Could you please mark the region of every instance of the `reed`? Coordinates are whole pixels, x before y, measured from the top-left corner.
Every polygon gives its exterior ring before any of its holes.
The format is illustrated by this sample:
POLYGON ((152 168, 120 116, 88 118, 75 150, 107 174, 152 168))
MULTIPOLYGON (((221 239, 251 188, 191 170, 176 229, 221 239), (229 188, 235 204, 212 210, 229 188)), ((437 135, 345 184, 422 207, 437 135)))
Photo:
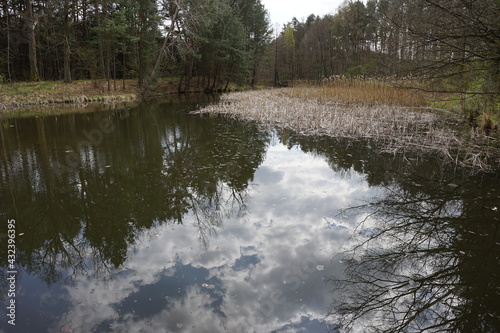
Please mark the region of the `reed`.
POLYGON ((287 88, 240 92, 223 95, 218 104, 213 104, 200 109, 194 113, 221 114, 231 117, 254 121, 272 128, 287 128, 306 135, 324 135, 356 139, 368 138, 380 140, 386 152, 397 153, 410 151, 437 152, 447 160, 487 171, 493 156, 498 166, 500 160, 500 149, 485 154, 471 155, 473 151, 482 151, 483 148, 477 145, 473 147, 459 133, 444 125, 445 116, 421 107, 386 104, 378 101, 374 104, 339 101, 329 95, 328 98, 310 94, 309 88, 287 88), (451 152, 460 151, 460 160, 451 152))
POLYGON ((294 95, 293 91, 286 89, 240 92, 223 95, 219 104, 210 105, 197 112, 204 113, 215 113, 252 120, 274 126, 291 128, 307 134, 323 134, 333 136, 360 138, 379 138, 404 135, 408 133, 426 133, 432 128, 439 117, 436 113, 426 112, 419 109, 392 105, 380 104, 374 105, 338 103, 317 99, 313 99, 302 97, 289 97, 294 95))
POLYGON ((317 86, 304 86, 291 88, 287 93, 292 97, 314 99, 325 102, 329 101, 332 102, 357 103, 373 105, 379 104, 405 106, 426 106, 432 97, 430 93, 426 93, 422 91, 414 89, 407 89, 395 86, 382 81, 370 80, 350 80, 343 78, 332 80, 326 80, 317 86))

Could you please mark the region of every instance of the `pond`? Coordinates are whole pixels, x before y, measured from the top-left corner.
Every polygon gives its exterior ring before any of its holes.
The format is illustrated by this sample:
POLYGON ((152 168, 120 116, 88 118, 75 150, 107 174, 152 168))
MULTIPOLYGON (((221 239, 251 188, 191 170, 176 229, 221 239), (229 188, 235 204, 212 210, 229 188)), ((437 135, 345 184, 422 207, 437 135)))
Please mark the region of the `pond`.
POLYGON ((358 333, 373 329, 415 332, 428 328, 429 332, 448 329, 460 332, 494 332, 499 326, 500 180, 497 175, 474 175, 448 164, 441 164, 436 156, 395 156, 379 153, 376 143, 317 137, 307 137, 285 130, 269 130, 252 123, 188 113, 207 99, 187 97, 153 101, 132 107, 104 108, 99 111, 17 117, 7 115, 0 119, 0 169, 1 269, 2 332, 340 332, 348 328, 358 333))

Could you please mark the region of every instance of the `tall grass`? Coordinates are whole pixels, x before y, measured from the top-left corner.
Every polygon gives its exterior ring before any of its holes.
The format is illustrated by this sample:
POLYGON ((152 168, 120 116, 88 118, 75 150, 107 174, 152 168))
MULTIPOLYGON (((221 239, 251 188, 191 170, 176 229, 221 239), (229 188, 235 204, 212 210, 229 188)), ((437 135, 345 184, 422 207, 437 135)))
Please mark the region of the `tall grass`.
POLYGON ((381 81, 371 80, 352 80, 341 78, 339 79, 323 81, 321 85, 317 86, 311 86, 293 87, 287 93, 289 96, 294 97, 312 99, 323 102, 348 103, 358 103, 372 105, 382 104, 404 106, 427 106, 432 94, 421 91, 413 89, 413 90, 397 87, 381 81))

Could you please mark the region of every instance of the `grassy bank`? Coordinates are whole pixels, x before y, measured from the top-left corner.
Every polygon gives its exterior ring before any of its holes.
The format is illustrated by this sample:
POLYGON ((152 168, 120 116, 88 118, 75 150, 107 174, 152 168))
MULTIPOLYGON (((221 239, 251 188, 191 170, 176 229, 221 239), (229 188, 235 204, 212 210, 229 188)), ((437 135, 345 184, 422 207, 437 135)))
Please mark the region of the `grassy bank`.
POLYGON ((6 83, 0 84, 0 108, 4 110, 23 106, 51 104, 61 104, 97 102, 103 102, 115 100, 129 100, 134 99, 137 93, 137 89, 132 82, 126 82, 125 89, 120 85, 116 90, 107 91, 107 85, 105 82, 87 81, 76 81, 72 83, 66 83, 55 81, 45 81, 43 82, 32 82, 6 83))
MULTIPOLYGON (((83 80, 70 83, 58 81, 24 82, 14 83, 0 83, 0 110, 4 111, 26 106, 46 105, 55 104, 82 104, 96 102, 104 103, 122 101, 129 101, 137 99, 140 94, 140 88, 138 87, 137 80, 129 80, 112 82, 109 91, 107 82, 103 80, 83 80)), ((177 79, 160 80, 150 92, 153 95, 173 93, 177 92, 177 79)))
POLYGON ((357 139, 367 138, 379 140, 383 145, 385 152, 402 153, 410 151, 429 152, 437 153, 446 161, 469 167, 473 170, 498 171, 500 163, 500 146, 496 138, 460 128, 458 120, 438 110, 432 110, 426 107, 427 103, 424 97, 416 96, 413 100, 401 97, 396 93, 386 90, 386 95, 377 91, 369 102, 363 102, 365 97, 359 97, 351 91, 330 91, 324 87, 296 87, 290 88, 241 92, 224 95, 218 104, 208 106, 196 112, 199 113, 218 114, 257 122, 275 128, 287 128, 306 135, 324 135, 357 139), (398 100, 404 98, 404 103, 398 100))
MULTIPOLYGON (((41 106, 71 104, 76 106, 91 103, 104 103, 108 104, 112 103, 133 101, 143 97, 141 96, 142 89, 138 86, 138 82, 135 78, 134 80, 116 81, 111 81, 110 87, 105 80, 83 80, 66 83, 59 81, 24 82, 10 83, 0 83, 0 112, 13 110, 17 111, 21 108, 36 106, 41 106)), ((172 78, 158 79, 155 83, 151 85, 147 92, 147 97, 154 97, 174 94, 178 93, 179 78, 174 77, 172 78)), ((205 91, 205 85, 202 81, 203 86, 198 86, 196 81, 191 83, 190 90, 185 93, 200 93, 205 91)), ((241 87, 230 84, 228 88, 232 91, 250 89, 250 87, 241 87)))

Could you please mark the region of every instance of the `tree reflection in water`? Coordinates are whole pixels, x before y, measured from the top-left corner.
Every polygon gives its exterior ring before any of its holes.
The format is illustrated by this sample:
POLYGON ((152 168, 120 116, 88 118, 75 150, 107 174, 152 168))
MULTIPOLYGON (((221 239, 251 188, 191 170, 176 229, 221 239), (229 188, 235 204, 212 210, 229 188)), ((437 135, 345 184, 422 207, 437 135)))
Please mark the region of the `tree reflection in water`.
MULTIPOLYGON (((79 275, 90 275, 104 281, 121 269, 130 249, 145 237, 154 237, 156 228, 165 224, 182 224, 187 214, 194 215, 200 240, 206 247, 210 236, 221 226, 224 217, 244 214, 247 189, 256 169, 264 160, 269 133, 254 126, 234 121, 187 115, 184 110, 194 109, 198 100, 191 101, 155 102, 142 104, 134 110, 121 109, 85 114, 70 114, 53 117, 15 118, 0 121, 0 132, 2 140, 0 163, 0 216, 5 222, 9 218, 16 218, 16 233, 24 235, 17 240, 17 260, 20 275, 34 275, 49 285, 64 281, 71 283, 79 275), (99 144, 82 144, 84 131, 91 132, 97 128, 104 118, 114 129, 103 135, 99 144)), ((0 274, 0 289, 6 290, 5 269, 0 274)), ((0 255, 7 259, 7 247, 1 246, 0 255)), ((8 293, 3 292, 0 301, 8 293)))
MULTIPOLYGON (((189 116, 178 110, 178 105, 153 103, 141 106, 138 110, 118 110, 88 114, 0 121, 1 151, 0 164, 0 218, 5 221, 9 218, 16 218, 16 231, 20 236, 16 241, 19 276, 32 275, 49 285, 64 281, 73 282, 84 277, 99 282, 126 274, 127 257, 166 226, 192 221, 202 243, 208 248, 208 241, 228 217, 239 217, 247 213, 246 204, 255 173, 266 157, 270 134, 254 125, 231 120, 189 116), (110 120, 116 130, 106 134, 100 145, 80 145, 82 131, 95 129, 103 119, 110 120), (76 160, 72 167, 59 174, 57 166, 66 163, 71 152, 76 160)), ((330 314, 355 331, 414 332, 428 331, 493 332, 498 325, 498 255, 499 193, 494 193, 498 178, 458 175, 429 160, 424 163, 406 163, 412 159, 391 159, 374 149, 374 143, 298 136, 287 130, 279 132, 280 141, 325 159, 335 172, 347 174, 353 170, 365 176, 369 187, 386 188, 387 196, 377 202, 349 209, 348 213, 361 218, 352 249, 346 256, 346 277, 332 281, 341 295, 332 306, 330 314)), ((283 275, 299 255, 279 257, 281 267, 272 268, 274 273, 247 284, 254 290, 291 290, 290 285, 283 284, 283 275)), ((1 301, 6 295, 6 268, 0 272, 1 301)), ((210 266, 197 268, 185 262, 183 269, 203 270, 208 278, 210 266)), ((280 311, 287 308, 281 304, 269 312, 269 319, 280 311)), ((241 248, 237 252, 253 266, 252 255, 243 254, 241 248)), ((313 298, 318 295, 307 285, 304 295, 313 298)), ((233 266, 224 264, 225 268, 238 272, 239 257, 233 266)), ((187 279, 182 286, 186 292, 195 282, 187 279)), ((276 248, 291 240, 280 235, 276 248)), ((161 314, 167 302, 163 298, 157 311, 161 314)), ((295 281, 304 281, 302 271, 298 270, 295 281)), ((7 259, 6 246, 1 246, 0 255, 7 259)), ((325 267, 313 265, 311 271, 317 273, 325 267)), ((143 291, 155 284, 152 280, 143 285, 143 291)), ((241 297, 241 304, 248 305, 250 297, 241 297)), ((96 322, 109 324, 104 314, 96 322)), ((250 242, 242 249, 257 249, 250 242)), ((51 296, 65 298, 54 289, 51 296)), ((172 232, 165 239, 176 241, 172 232)), ((343 235, 334 235, 332 239, 343 239, 343 235)), ((255 308, 263 311, 262 301, 255 308)), ((124 293, 131 302, 130 293, 124 293)), ((203 280, 210 285, 215 281, 203 280)))
MULTIPOLYGON (((426 179, 413 175, 412 181, 388 187, 384 198, 376 202, 350 208, 343 213, 356 215, 361 221, 357 227, 353 241, 343 260, 346 264, 345 277, 331 279, 337 296, 329 311, 330 316, 338 317, 346 331, 379 332, 497 332, 500 327, 499 312, 500 296, 498 286, 500 279, 499 255, 500 251, 499 227, 498 194, 487 192, 488 176, 478 180, 478 184, 471 184, 472 180, 464 175, 462 182, 457 185, 450 180, 457 176, 445 171, 439 176, 426 179)), ((493 181, 498 182, 497 178, 490 177, 493 181)))

